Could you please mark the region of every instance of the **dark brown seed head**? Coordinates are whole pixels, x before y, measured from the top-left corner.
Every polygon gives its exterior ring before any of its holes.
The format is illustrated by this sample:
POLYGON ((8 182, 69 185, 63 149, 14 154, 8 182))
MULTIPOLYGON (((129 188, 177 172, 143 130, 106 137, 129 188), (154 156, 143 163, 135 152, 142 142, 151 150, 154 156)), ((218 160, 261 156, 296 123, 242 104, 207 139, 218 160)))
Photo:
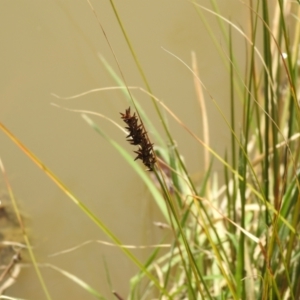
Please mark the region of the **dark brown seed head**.
POLYGON ((138 124, 138 118, 135 113, 132 116, 130 112, 130 107, 124 111, 126 113, 120 113, 123 120, 127 125, 126 129, 127 129, 129 133, 126 138, 128 142, 132 145, 138 145, 139 147, 138 151, 133 151, 138 155, 134 160, 141 159, 143 163, 147 167, 149 171, 152 171, 156 160, 154 155, 153 144, 149 142, 148 137, 143 124, 138 124))

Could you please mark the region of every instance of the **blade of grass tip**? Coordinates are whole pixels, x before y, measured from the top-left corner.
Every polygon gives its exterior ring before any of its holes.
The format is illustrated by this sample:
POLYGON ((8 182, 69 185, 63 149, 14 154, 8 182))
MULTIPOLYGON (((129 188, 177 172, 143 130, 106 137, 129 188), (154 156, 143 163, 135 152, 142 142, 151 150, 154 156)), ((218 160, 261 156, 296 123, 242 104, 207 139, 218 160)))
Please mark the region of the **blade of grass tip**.
POLYGON ((105 271, 106 279, 108 285, 111 291, 113 290, 111 279, 109 270, 106 259, 105 260, 105 255, 103 258, 103 262, 105 271))
POLYGON ((58 272, 78 285, 85 290, 90 294, 94 296, 98 299, 105 300, 105 298, 96 290, 89 285, 84 281, 75 275, 56 266, 51 264, 43 264, 43 266, 50 268, 58 272))
MULTIPOLYGON (((210 162, 209 167, 206 172, 205 171, 204 178, 202 180, 198 194, 199 196, 204 197, 206 193, 208 182, 210 179, 212 170, 213 162, 213 157, 210 162)), ((228 170, 227 168, 224 169, 228 170)))
MULTIPOLYGON (((197 64, 197 60, 196 53, 192 51, 192 65, 194 84, 198 101, 199 102, 201 119, 202 120, 203 132, 203 138, 204 142, 206 145, 210 145, 209 134, 208 116, 202 87, 198 79, 199 77, 200 79, 197 64)), ((205 149, 204 147, 204 167, 205 173, 208 169, 209 167, 210 157, 209 152, 206 147, 205 149)))
POLYGON ((47 175, 83 212, 86 215, 118 246, 140 269, 144 271, 147 275, 154 283, 161 292, 168 297, 169 297, 168 293, 162 288, 154 277, 148 271, 144 269, 142 263, 127 249, 122 247, 122 243, 90 209, 73 194, 53 172, 49 169, 27 148, 0 122, 0 128, 20 149, 47 175))
POLYGON ((14 211, 17 217, 22 233, 24 239, 33 265, 43 291, 47 299, 50 300, 52 299, 49 292, 45 282, 39 268, 31 245, 22 220, 21 215, 16 202, 12 188, 8 179, 7 175, 2 161, 0 157, 0 166, 4 179, 9 195, 10 198, 13 205, 14 211))

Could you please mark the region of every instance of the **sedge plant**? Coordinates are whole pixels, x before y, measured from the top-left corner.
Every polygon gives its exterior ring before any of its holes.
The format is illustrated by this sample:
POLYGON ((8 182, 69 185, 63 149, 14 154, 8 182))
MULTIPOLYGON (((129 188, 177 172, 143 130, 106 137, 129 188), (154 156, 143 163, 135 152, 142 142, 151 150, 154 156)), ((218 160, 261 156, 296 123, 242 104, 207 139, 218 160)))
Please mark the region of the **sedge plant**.
MULTIPOLYGON (((160 247, 155 248, 145 263, 139 261, 88 207, 68 190, 61 181, 1 124, 1 128, 79 207, 124 253, 140 270, 130 281, 129 299, 300 299, 300 244, 299 240, 300 212, 300 140, 299 77, 300 7, 298 2, 274 1, 275 10, 267 0, 255 1, 250 0, 245 4, 249 13, 249 30, 245 33, 237 24, 221 15, 216 0, 210 0, 212 9, 205 7, 198 1, 190 1, 203 24, 209 32, 219 52, 228 71, 228 83, 230 87, 230 118, 226 117, 212 93, 203 85, 197 67, 197 57, 193 53, 191 65, 173 54, 169 53, 183 68, 187 68, 192 76, 197 97, 201 108, 204 132, 202 139, 188 127, 164 102, 154 95, 145 73, 124 26, 115 1, 109 0, 111 6, 128 46, 138 72, 143 80, 145 88, 128 85, 102 24, 90 1, 88 1, 118 65, 115 71, 100 53, 102 65, 116 82, 116 86, 111 88, 121 90, 127 102, 122 112, 116 112, 116 119, 111 121, 115 124, 122 120, 126 123, 123 129, 129 142, 133 145, 136 159, 141 160, 144 165, 135 162, 133 153, 127 152, 124 145, 120 145, 104 132, 88 115, 97 113, 80 111, 85 121, 116 149, 139 175, 149 189, 165 219, 165 226, 172 232, 170 248, 162 253, 160 247), (193 180, 166 121, 166 116, 175 120, 204 150, 205 173, 200 184, 193 180), (230 148, 224 154, 217 153, 211 146, 205 101, 212 101, 231 134, 230 148), (156 129, 141 103, 132 94, 133 89, 148 95, 162 124, 163 132, 156 129), (233 30, 246 40, 245 66, 238 65, 233 44, 233 30), (220 47, 206 19, 206 13, 216 16, 220 31, 227 43, 227 51, 220 47), (218 160, 224 168, 222 180, 215 182, 211 167, 218 160), (235 122, 237 98, 242 104, 242 126, 237 127, 235 122), (262 31, 262 46, 258 41, 258 33, 262 31), (240 73, 243 66, 246 72, 240 73)), ((74 277, 67 276, 100 300, 101 295, 74 277)), ((118 299, 125 299, 127 295, 121 295, 115 291, 114 296, 118 299)), ((85 93, 100 92, 105 89, 96 89, 85 93)))

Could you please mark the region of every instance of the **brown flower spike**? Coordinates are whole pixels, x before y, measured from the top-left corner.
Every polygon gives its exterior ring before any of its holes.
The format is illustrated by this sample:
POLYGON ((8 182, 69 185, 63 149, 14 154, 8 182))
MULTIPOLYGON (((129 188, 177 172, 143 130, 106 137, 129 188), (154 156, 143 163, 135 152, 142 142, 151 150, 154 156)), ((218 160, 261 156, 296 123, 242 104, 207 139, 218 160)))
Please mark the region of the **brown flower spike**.
POLYGON ((129 135, 126 137, 128 142, 132 145, 138 145, 139 149, 137 151, 133 151, 138 155, 134 160, 141 159, 144 165, 147 167, 149 171, 153 171, 153 168, 156 161, 154 154, 153 145, 149 141, 147 137, 147 133, 144 128, 142 124, 138 124, 138 118, 135 113, 132 116, 130 112, 130 107, 125 110, 125 114, 120 113, 123 120, 127 125, 126 129, 129 131, 129 135))

